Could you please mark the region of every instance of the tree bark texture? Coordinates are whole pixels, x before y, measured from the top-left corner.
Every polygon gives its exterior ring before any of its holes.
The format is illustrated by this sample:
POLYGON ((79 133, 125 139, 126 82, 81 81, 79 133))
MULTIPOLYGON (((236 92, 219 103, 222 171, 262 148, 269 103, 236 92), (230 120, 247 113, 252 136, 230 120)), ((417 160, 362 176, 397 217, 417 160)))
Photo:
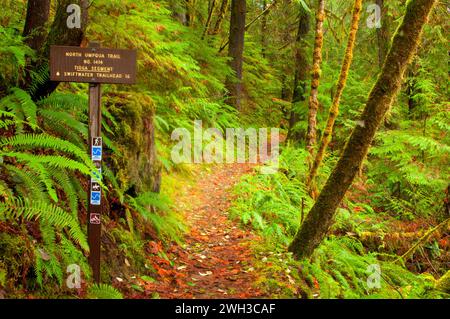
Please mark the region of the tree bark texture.
POLYGON ((306 144, 310 154, 312 154, 316 141, 317 113, 319 105, 318 98, 318 91, 320 78, 322 58, 323 36, 323 24, 325 16, 325 0, 318 0, 318 3, 316 17, 315 40, 313 55, 313 65, 311 86, 311 90, 309 100, 308 125, 306 144))
POLYGON ((241 101, 243 88, 242 83, 244 42, 246 14, 246 0, 232 0, 231 5, 231 13, 228 56, 231 58, 230 65, 232 69, 235 73, 235 77, 229 77, 227 80, 226 86, 229 92, 228 104, 235 106, 239 110, 241 110, 241 101))
POLYGON ((294 131, 295 126, 299 120, 299 116, 295 109, 295 104, 306 100, 306 82, 308 77, 309 67, 308 59, 306 53, 306 48, 305 41, 310 29, 310 15, 302 6, 300 10, 298 30, 296 38, 295 59, 295 64, 294 85, 292 97, 292 108, 289 119, 289 124, 288 139, 297 141, 301 138, 299 133, 294 131))

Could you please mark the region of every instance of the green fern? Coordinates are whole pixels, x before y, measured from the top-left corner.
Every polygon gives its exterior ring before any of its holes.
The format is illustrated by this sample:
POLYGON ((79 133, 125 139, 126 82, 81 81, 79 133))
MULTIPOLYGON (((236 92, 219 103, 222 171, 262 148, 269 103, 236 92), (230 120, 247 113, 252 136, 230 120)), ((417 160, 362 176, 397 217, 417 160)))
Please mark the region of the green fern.
POLYGON ((80 159, 85 163, 90 163, 91 161, 88 156, 86 151, 73 144, 69 142, 53 136, 45 134, 25 134, 21 135, 16 135, 12 137, 0 139, 0 146, 8 146, 16 148, 14 149, 29 148, 47 148, 52 150, 56 150, 70 154, 75 156, 80 159))
POLYGON ((22 217, 26 219, 35 219, 44 220, 55 227, 62 228, 66 228, 72 239, 80 245, 85 251, 89 251, 89 249, 85 235, 80 228, 78 220, 68 213, 59 207, 45 202, 35 201, 29 202, 16 199, 11 199, 3 203, 0 203, 0 215, 7 219, 22 217))
POLYGON ((58 187, 63 190, 68 206, 73 216, 77 218, 78 210, 78 197, 76 192, 76 188, 74 187, 74 183, 80 183, 77 179, 66 171, 58 169, 50 168, 49 172, 52 178, 55 182, 58 187))
POLYGON ((17 122, 17 128, 18 132, 23 132, 23 122, 27 123, 32 129, 36 129, 38 127, 37 118, 37 107, 36 105, 28 94, 28 93, 18 88, 11 88, 11 94, 7 96, 0 100, 0 109, 9 111, 9 112, 14 114, 20 121, 17 122))
POLYGON ((92 286, 89 289, 87 297, 93 299, 122 299, 123 297, 121 293, 116 289, 113 287, 109 285, 103 284, 96 284, 92 286))

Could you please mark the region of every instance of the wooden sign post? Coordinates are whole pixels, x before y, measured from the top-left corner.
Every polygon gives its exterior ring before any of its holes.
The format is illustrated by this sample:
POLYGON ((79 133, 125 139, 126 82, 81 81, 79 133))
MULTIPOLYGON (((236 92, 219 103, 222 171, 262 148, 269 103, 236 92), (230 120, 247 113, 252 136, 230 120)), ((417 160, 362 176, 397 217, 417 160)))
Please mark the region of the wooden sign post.
POLYGON ((88 48, 61 46, 51 46, 50 55, 50 80, 61 82, 80 82, 89 83, 89 134, 88 138, 89 148, 89 153, 98 171, 94 172, 95 178, 90 178, 88 194, 88 240, 90 251, 89 260, 93 273, 94 280, 100 283, 101 227, 102 199, 101 185, 98 183, 102 176, 101 165, 103 158, 103 143, 101 135, 101 83, 132 84, 136 81, 136 50, 109 49, 101 48, 98 43, 91 43, 88 48))

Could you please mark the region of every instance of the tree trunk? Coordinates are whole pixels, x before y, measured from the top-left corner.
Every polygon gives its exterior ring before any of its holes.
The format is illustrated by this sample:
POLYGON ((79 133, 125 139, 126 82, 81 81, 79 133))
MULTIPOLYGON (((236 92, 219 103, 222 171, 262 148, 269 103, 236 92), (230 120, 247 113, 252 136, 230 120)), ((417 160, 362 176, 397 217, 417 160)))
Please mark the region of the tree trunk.
POLYGON ((306 50, 305 39, 310 29, 310 17, 308 12, 302 7, 301 7, 300 11, 298 28, 296 40, 295 57, 295 66, 294 85, 292 97, 292 109, 290 113, 288 134, 287 139, 298 141, 301 138, 299 134, 294 131, 294 127, 299 120, 299 116, 295 109, 295 104, 306 100, 306 80, 307 82, 309 68, 308 61, 306 54, 306 50))
POLYGON ((406 88, 406 92, 408 108, 408 114, 409 118, 414 119, 418 119, 418 115, 415 111, 419 104, 415 97, 421 92, 417 86, 417 70, 419 69, 419 65, 417 63, 416 58, 408 68, 406 73, 407 75, 406 88))
POLYGON ((216 4, 216 0, 213 0, 209 2, 208 11, 208 15, 204 30, 202 35, 202 39, 206 38, 205 37, 209 32, 211 21, 215 8, 216 4))
POLYGON ((47 75, 44 83, 39 83, 35 89, 30 92, 34 102, 49 95, 56 89, 59 84, 59 82, 50 81, 49 75, 48 64, 49 54, 51 45, 79 46, 81 44, 84 37, 84 32, 87 24, 88 16, 87 12, 88 8, 88 0, 60 0, 57 7, 55 17, 51 27, 45 44, 42 50, 41 62, 36 66, 35 70, 38 72, 46 72, 47 75), (67 26, 67 19, 69 15, 66 11, 69 4, 78 4, 81 8, 81 29, 76 28, 70 29, 67 26))
POLYGON ((194 12, 193 8, 195 7, 195 0, 185 0, 186 8, 186 25, 189 26, 193 26, 195 18, 194 12))
MULTIPOLYGON (((262 55, 265 59, 266 56, 267 40, 266 34, 267 28, 267 16, 268 12, 267 12, 263 14, 261 22, 261 51, 262 55)), ((262 7, 263 12, 265 12, 267 8, 267 1, 265 0, 263 0, 263 9, 262 7)))
POLYGON ((355 0, 352 17, 351 25, 348 40, 345 56, 342 65, 336 91, 334 95, 332 104, 330 108, 328 120, 317 152, 307 180, 307 187, 311 189, 313 194, 315 194, 314 187, 314 180, 318 170, 323 160, 325 152, 331 140, 335 121, 338 115, 340 100, 347 81, 348 74, 353 58, 353 51, 355 44, 362 7, 362 0, 355 0))
POLYGON ((399 90, 407 66, 416 52, 423 27, 436 0, 413 0, 408 2, 405 15, 402 23, 394 37, 393 42, 382 71, 375 85, 370 93, 364 110, 346 145, 342 155, 321 192, 318 199, 310 211, 288 249, 298 258, 310 257, 314 250, 322 241, 332 224, 335 212, 353 181, 368 150, 375 134, 399 90))
POLYGON ((222 0, 222 2, 216 22, 212 32, 211 33, 212 35, 216 35, 220 32, 221 26, 227 12, 228 8, 228 0, 222 0))
POLYGON ((28 0, 27 7, 27 11, 25 24, 23 32, 23 36, 26 37, 25 42, 29 47, 38 52, 41 50, 45 42, 46 37, 47 33, 46 25, 49 19, 50 9, 50 0, 28 0))
POLYGON ((229 49, 228 56, 231 58, 230 65, 235 74, 234 78, 229 77, 226 82, 226 86, 229 92, 228 104, 235 106, 239 110, 241 110, 242 84, 243 55, 244 47, 245 26, 246 12, 246 0, 232 0, 231 5, 231 14, 229 40, 229 49))
POLYGON ((390 21, 388 21, 388 9, 384 5, 384 0, 376 0, 376 4, 380 7, 381 11, 381 28, 377 28, 376 30, 378 46, 378 58, 380 69, 382 68, 387 54, 389 49, 389 29, 390 21))
POLYGON ((325 0, 318 0, 318 4, 316 16, 315 40, 313 56, 313 66, 311 86, 311 91, 309 101, 308 124, 307 136, 306 143, 309 153, 312 154, 314 146, 316 142, 316 128, 317 124, 316 120, 319 103, 318 102, 318 90, 320 78, 322 57, 323 35, 323 23, 325 16, 325 0))

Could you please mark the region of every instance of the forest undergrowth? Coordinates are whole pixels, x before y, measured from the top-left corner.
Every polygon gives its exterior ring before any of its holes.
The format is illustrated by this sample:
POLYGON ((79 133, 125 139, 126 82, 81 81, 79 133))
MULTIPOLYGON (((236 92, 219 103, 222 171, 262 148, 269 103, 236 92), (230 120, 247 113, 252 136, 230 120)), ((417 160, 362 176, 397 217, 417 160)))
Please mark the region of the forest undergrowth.
MULTIPOLYGON (((48 6, 33 10, 31 0, 0 0, 3 9, 0 13, 0 298, 450 298, 450 253, 449 122, 447 51, 447 7, 443 2, 429 0, 379 1, 382 25, 374 26, 367 2, 336 0, 254 1, 96 0, 90 6, 80 29, 65 30, 68 4, 76 3, 85 8, 86 0, 41 1, 48 6), (104 47, 138 50, 136 85, 102 85, 102 129, 104 160, 102 165, 101 285, 94 282, 88 259, 90 252, 87 232, 89 179, 99 177, 88 153, 88 83, 52 83, 49 78, 48 50, 51 45, 85 46, 90 42, 99 42, 104 47), (204 130, 212 129, 220 136, 213 140, 223 147, 228 129, 278 129, 281 137, 279 165, 273 174, 265 174, 263 163, 181 163, 172 156, 179 142, 172 133, 180 128, 194 144, 196 124, 201 121, 204 130), (301 248, 291 246, 298 233, 317 215, 313 208, 321 199, 320 194, 348 147, 354 132, 372 124, 361 120, 374 89, 389 85, 398 89, 384 93, 392 97, 390 103, 376 104, 386 108, 373 138, 360 143, 369 150, 363 154, 356 176, 330 219, 330 227, 308 242, 318 242, 310 257, 296 258, 301 248), (413 58, 397 63, 405 66, 405 75, 383 61, 407 55, 413 58), (412 52, 402 53, 403 30, 410 31, 412 52), (403 21, 422 14, 415 30, 408 30, 403 21), (398 81, 381 83, 377 80, 388 73, 398 81), (74 270, 82 279, 73 281, 74 270)), ((188 151, 204 151, 212 146, 205 141, 198 148, 189 143, 188 151)), ((343 171, 335 190, 349 180, 343 171)))

